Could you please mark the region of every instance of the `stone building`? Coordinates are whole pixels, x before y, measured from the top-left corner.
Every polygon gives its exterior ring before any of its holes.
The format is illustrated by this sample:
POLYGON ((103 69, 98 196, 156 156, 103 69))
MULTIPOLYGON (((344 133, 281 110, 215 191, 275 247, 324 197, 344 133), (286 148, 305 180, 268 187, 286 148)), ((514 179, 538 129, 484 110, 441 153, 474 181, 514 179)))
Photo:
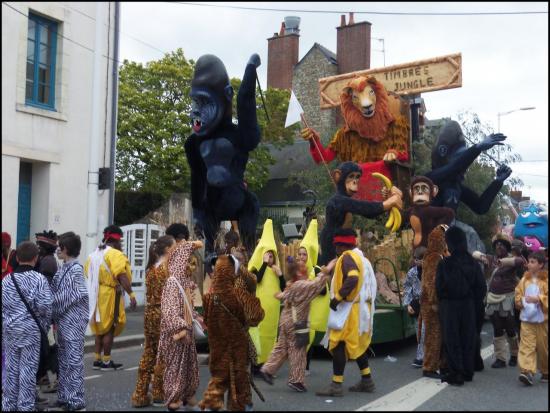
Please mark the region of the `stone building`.
MULTIPOLYGON (((323 144, 327 145, 342 122, 339 108, 320 110, 319 78, 370 68, 371 22, 355 22, 351 12, 346 25, 346 15, 341 16, 340 26, 336 27, 337 45, 337 53, 333 52, 316 42, 299 61, 299 17, 286 17, 282 23, 279 32, 268 38, 268 87, 292 89, 304 110, 304 115, 309 127, 319 132, 323 144)), ((270 152, 277 162, 270 169, 270 181, 258 194, 263 215, 282 216, 286 214, 289 222, 296 223, 302 219, 302 212, 310 202, 297 187, 287 187, 286 183, 291 173, 305 169, 318 168, 320 173, 325 174, 324 167, 314 164, 309 152, 309 144, 303 140, 298 132, 295 137, 295 143, 280 150, 270 147, 270 152)))

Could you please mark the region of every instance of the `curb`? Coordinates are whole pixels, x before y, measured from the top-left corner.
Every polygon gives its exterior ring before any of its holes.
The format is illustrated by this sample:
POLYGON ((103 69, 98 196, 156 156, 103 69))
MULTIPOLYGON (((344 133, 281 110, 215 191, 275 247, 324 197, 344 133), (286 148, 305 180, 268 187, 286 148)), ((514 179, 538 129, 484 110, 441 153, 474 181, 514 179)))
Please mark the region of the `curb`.
MULTIPOLYGON (((142 346, 144 343, 144 339, 145 339, 143 334, 138 334, 134 335, 131 335, 123 337, 115 337, 113 344, 112 349, 117 349, 129 347, 141 344, 142 346)), ((95 340, 91 340, 89 341, 85 341, 84 346, 84 353, 94 352, 95 348, 95 340)))

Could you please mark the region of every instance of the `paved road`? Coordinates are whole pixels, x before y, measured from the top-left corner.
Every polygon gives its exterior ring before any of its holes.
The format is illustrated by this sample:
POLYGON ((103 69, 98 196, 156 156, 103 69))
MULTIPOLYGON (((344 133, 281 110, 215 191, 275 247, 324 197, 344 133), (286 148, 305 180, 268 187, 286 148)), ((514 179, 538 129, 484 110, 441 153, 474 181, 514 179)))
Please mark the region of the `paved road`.
MULTIPOLYGON (((518 368, 493 369, 489 367, 492 355, 492 328, 488 323, 484 326, 483 345, 487 369, 475 375, 473 382, 460 387, 449 386, 432 379, 421 378, 421 370, 411 368, 410 363, 414 357, 416 343, 412 340, 375 346, 375 357, 371 358, 372 375, 377 387, 376 392, 371 394, 346 392, 343 398, 329 398, 315 396, 314 391, 330 383, 332 362, 323 349, 319 349, 312 363, 312 376, 306 378, 308 393, 297 393, 285 386, 288 369, 285 365, 278 373, 273 387, 260 380, 256 382, 267 400, 264 404, 254 394, 254 408, 259 411, 280 410, 348 411, 359 410, 403 410, 440 411, 487 410, 548 411, 548 384, 539 382, 538 376, 533 387, 525 387, 517 380, 518 368), (384 361, 387 355, 397 358, 395 362, 384 361)), ((123 349, 113 350, 113 359, 124 364, 125 370, 113 372, 94 371, 91 367, 92 354, 86 354, 86 391, 88 402, 88 410, 144 410, 131 408, 130 398, 135 386, 137 367, 142 352, 140 345, 123 349)), ((352 361, 346 366, 345 383, 346 388, 355 383, 359 376, 356 364, 352 361)), ((209 379, 208 366, 200 366, 201 383, 198 392, 199 400, 209 379)), ((150 411, 163 411, 166 409, 150 407, 150 411)), ((55 395, 47 395, 53 402, 55 395)))

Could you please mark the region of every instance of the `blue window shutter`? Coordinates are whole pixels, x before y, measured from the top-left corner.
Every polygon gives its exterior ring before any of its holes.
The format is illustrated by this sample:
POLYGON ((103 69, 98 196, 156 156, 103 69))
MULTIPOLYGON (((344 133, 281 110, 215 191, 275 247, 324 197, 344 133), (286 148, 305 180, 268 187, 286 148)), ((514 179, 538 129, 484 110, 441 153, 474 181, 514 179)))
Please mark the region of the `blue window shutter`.
POLYGON ((32 98, 26 98, 26 104, 32 106, 55 111, 55 81, 56 61, 58 24, 55 22, 29 13, 29 20, 34 22, 34 55, 33 53, 34 62, 32 88, 32 98), (50 72, 48 77, 42 85, 48 87, 48 96, 43 97, 46 102, 40 100, 39 87, 41 86, 40 81, 39 70, 41 61, 40 58, 40 47, 41 41, 46 41, 49 39, 43 39, 44 32, 43 28, 47 28, 47 33, 51 33, 50 40, 52 41, 47 43, 47 52, 50 58, 45 60, 49 62, 48 68, 50 72))

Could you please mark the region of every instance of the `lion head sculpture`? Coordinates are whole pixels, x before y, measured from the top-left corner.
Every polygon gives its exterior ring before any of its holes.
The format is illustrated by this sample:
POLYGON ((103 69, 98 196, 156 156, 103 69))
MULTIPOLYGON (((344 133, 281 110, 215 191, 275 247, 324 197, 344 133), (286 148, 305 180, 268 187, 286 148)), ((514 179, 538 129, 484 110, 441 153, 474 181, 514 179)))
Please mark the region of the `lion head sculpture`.
POLYGON ((351 80, 344 89, 340 97, 341 101, 341 111, 346 123, 346 130, 354 130, 362 137, 373 141, 378 142, 384 139, 389 125, 395 118, 390 109, 388 101, 388 94, 383 85, 372 76, 365 77, 361 75, 351 80))

